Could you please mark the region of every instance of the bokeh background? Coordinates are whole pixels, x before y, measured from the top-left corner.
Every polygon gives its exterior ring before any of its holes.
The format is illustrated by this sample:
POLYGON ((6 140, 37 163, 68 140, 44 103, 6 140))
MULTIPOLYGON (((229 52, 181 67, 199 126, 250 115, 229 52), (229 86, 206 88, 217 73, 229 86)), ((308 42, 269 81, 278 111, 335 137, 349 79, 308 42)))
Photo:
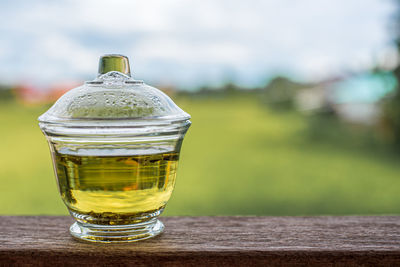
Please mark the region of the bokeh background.
POLYGON ((98 58, 104 53, 119 53, 130 56, 133 76, 159 88, 168 94, 186 111, 191 114, 193 124, 184 140, 176 188, 164 214, 169 215, 302 215, 337 214, 400 214, 400 135, 399 42, 400 2, 393 0, 359 0, 251 1, 213 0, 85 1, 14 0, 0 2, 0 142, 0 214, 67 214, 66 210, 58 193, 46 142, 37 124, 37 117, 49 108, 60 95, 79 84, 96 76, 98 58))

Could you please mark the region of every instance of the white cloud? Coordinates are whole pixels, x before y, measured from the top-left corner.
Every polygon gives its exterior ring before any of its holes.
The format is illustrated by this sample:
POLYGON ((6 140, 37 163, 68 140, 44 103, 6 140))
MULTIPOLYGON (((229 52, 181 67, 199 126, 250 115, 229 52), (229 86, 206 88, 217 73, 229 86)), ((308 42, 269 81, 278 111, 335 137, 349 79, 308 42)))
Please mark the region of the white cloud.
POLYGON ((77 0, 51 1, 27 1, 0 3, 0 15, 6 23, 0 24, 0 33, 4 38, 0 42, 0 79, 16 80, 33 77, 39 81, 56 81, 63 77, 69 79, 95 76, 98 57, 103 53, 116 52, 124 53, 133 58, 133 65, 139 76, 154 81, 166 81, 184 86, 226 79, 227 74, 242 83, 254 84, 264 80, 264 75, 285 72, 307 79, 319 78, 350 70, 356 70, 369 67, 376 56, 393 50, 390 41, 388 22, 393 11, 393 1, 368 0, 364 1, 352 0, 330 1, 326 0, 282 1, 254 1, 204 0, 185 1, 181 0, 115 1, 96 0, 81 1, 77 0))

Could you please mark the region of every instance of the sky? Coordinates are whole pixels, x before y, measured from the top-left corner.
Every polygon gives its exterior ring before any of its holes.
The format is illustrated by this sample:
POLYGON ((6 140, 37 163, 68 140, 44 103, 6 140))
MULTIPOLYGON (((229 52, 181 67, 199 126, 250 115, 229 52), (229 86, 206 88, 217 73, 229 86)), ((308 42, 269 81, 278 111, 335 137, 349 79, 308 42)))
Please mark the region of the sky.
POLYGON ((393 42, 391 20, 396 9, 394 0, 304 0, 300 1, 288 0, 275 1, 195 0, 191 1, 175 0, 149 0, 145 1, 65 0, 54 1, 46 0, 13 0, 0 3, 0 83, 15 83, 28 82, 36 84, 52 84, 65 81, 92 80, 97 74, 98 59, 102 54, 113 53, 124 54, 130 58, 133 77, 149 83, 170 85, 189 90, 198 86, 219 84, 230 81, 246 86, 259 86, 275 75, 285 75, 304 81, 319 80, 349 72, 361 71, 383 63, 390 68, 396 65, 398 59, 393 42))

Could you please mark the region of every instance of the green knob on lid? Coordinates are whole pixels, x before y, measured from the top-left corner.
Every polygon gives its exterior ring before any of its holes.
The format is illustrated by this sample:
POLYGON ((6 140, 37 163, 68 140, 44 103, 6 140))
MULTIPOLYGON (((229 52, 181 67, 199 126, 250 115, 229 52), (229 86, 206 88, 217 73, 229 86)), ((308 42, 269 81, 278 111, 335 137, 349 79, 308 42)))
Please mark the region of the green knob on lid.
POLYGON ((107 73, 111 71, 117 71, 129 76, 131 76, 130 71, 129 61, 127 57, 122 55, 114 54, 109 54, 101 57, 99 63, 99 67, 98 74, 101 75, 107 73))

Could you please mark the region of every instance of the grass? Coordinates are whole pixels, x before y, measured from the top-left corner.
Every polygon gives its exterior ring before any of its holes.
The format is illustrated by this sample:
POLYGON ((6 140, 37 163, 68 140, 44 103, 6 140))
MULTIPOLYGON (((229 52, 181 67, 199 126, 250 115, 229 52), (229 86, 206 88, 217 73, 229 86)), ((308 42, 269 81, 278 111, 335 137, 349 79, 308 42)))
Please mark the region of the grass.
MULTIPOLYGON (((318 142, 306 137, 308 121, 297 113, 276 113, 263 106, 253 97, 227 97, 216 99, 178 99, 178 104, 191 115, 193 124, 184 141, 178 173, 176 188, 167 206, 165 215, 306 215, 329 214, 400 214, 400 169, 399 158, 386 154, 357 148, 340 143, 318 142)), ((37 126, 36 118, 49 107, 24 107, 11 103, 2 103, 0 107, 0 119, 2 126, 0 133, 0 183, 0 214, 67 214, 66 210, 57 191, 49 153, 45 139, 37 126)))

